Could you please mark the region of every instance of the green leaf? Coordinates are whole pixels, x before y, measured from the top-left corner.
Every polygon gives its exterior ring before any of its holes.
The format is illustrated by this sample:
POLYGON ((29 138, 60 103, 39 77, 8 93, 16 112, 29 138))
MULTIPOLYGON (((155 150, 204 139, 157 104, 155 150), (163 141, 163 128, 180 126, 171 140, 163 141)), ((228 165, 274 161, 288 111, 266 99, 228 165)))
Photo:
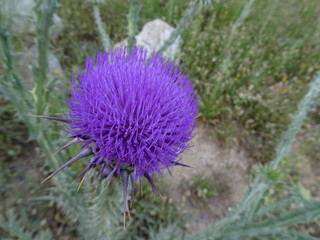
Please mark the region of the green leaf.
POLYGON ((242 227, 234 227, 230 229, 223 235, 223 239, 234 239, 248 237, 255 237, 264 235, 268 235, 272 236, 282 234, 287 230, 283 227, 288 227, 299 223, 303 223, 308 221, 319 216, 320 216, 320 202, 316 201, 311 201, 303 207, 290 211, 280 216, 274 217, 270 217, 266 219, 261 222, 257 223, 254 222, 246 226, 242 227))
POLYGON ((24 229, 16 219, 14 216, 12 211, 7 211, 8 221, 4 221, 6 220, 0 218, 0 228, 1 228, 7 232, 12 236, 18 237, 19 239, 28 240, 33 240, 32 235, 32 234, 24 230, 24 229))

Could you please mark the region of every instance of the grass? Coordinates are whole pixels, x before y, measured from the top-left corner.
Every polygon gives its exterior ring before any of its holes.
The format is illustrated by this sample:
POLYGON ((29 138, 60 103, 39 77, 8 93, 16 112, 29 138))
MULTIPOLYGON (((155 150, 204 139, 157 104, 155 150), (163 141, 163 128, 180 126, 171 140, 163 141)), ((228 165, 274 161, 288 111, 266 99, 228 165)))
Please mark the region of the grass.
POLYGON ((206 208, 208 208, 208 205, 213 198, 217 197, 222 199, 228 195, 228 190, 231 188, 228 184, 227 180, 223 174, 218 172, 213 172, 209 175, 199 172, 193 176, 185 182, 181 183, 182 192, 185 192, 189 202, 193 202, 193 204, 198 205, 202 205, 206 208))
MULTIPOLYGON (((240 142, 250 141, 253 135, 256 143, 255 150, 260 155, 252 154, 260 161, 268 161, 280 134, 289 121, 289 116, 295 108, 296 104, 306 90, 307 84, 319 66, 320 47, 316 44, 319 31, 317 27, 317 1, 309 1, 307 5, 300 1, 294 1, 279 3, 275 1, 262 2, 258 0, 254 2, 245 18, 240 19, 241 11, 245 11, 245 3, 250 1, 228 1, 215 2, 213 10, 198 15, 191 27, 184 35, 185 42, 182 53, 183 67, 188 74, 194 79, 200 99, 200 114, 203 120, 210 122, 217 128, 218 135, 223 139, 229 139, 229 134, 237 137, 240 142), (237 129, 229 131, 230 125, 237 129), (240 25, 236 24, 241 21, 240 25)), ((251 148, 251 144, 246 148, 251 148)))

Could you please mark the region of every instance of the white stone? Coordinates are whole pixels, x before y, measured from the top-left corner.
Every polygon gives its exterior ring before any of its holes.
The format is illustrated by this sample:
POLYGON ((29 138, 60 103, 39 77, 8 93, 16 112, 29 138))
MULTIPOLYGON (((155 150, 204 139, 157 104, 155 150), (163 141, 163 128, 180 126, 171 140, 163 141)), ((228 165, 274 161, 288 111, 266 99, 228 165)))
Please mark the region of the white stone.
MULTIPOLYGON (((38 55, 37 50, 35 46, 33 46, 24 53, 18 56, 17 67, 18 71, 22 78, 27 89, 27 90, 31 90, 34 86, 32 69, 33 67, 38 65, 38 55)), ((49 67, 48 78, 51 79, 60 79, 64 76, 63 71, 60 63, 56 55, 50 52, 48 54, 48 61, 49 67)), ((62 81, 57 81, 57 87, 60 88, 61 82, 62 81)))
POLYGON ((64 27, 63 21, 57 14, 53 14, 53 24, 51 28, 50 27, 50 32, 49 34, 51 39, 55 40, 56 39, 62 34, 64 27))
MULTIPOLYGON (((170 35, 175 29, 171 26, 165 22, 160 19, 156 19, 149 22, 144 25, 141 32, 136 36, 136 45, 141 46, 147 48, 149 53, 157 51, 169 37, 170 35)), ((165 50, 164 55, 171 60, 176 60, 179 58, 178 54, 180 53, 180 49, 182 42, 181 36, 179 35, 172 45, 168 47, 166 51, 165 50)), ((127 45, 127 39, 126 39, 115 45, 115 47, 119 47, 127 45)))
MULTIPOLYGON (((34 10, 35 4, 35 0, 4 0, 4 3, 2 3, 2 9, 0 10, 5 19, 5 22, 10 23, 8 22, 12 21, 11 30, 15 35, 20 35, 28 33, 34 33, 35 31, 36 14, 34 10)), ((50 38, 56 39, 61 33, 63 29, 63 23, 60 17, 56 13, 53 16, 53 25, 50 29, 50 38)))

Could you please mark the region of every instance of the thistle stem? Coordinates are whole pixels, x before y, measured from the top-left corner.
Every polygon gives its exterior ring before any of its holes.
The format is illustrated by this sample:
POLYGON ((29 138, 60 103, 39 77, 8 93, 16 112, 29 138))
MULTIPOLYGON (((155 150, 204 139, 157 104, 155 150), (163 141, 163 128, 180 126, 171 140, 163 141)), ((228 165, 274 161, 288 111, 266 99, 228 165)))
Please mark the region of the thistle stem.
POLYGON ((105 30, 105 26, 103 22, 102 21, 99 8, 98 5, 94 5, 93 7, 95 23, 96 23, 100 37, 103 47, 105 51, 109 49, 110 49, 110 38, 106 31, 105 30))
POLYGON ((161 53, 165 52, 170 45, 172 45, 177 38, 191 21, 193 19, 194 15, 200 4, 200 2, 199 0, 195 0, 191 5, 185 12, 181 19, 180 19, 178 24, 175 30, 171 33, 169 37, 163 44, 159 49, 158 52, 161 53))
POLYGON ((310 84, 309 90, 300 103, 292 121, 287 130, 283 135, 277 147, 276 152, 276 158, 272 161, 271 165, 273 168, 277 168, 289 151, 291 146, 295 140, 297 133, 300 132, 303 123, 307 116, 308 111, 311 109, 311 106, 314 102, 315 98, 319 95, 320 89, 320 72, 317 72, 314 79, 310 84))
POLYGON ((46 84, 48 81, 48 73, 49 65, 48 60, 49 38, 49 30, 53 22, 53 15, 57 5, 56 0, 50 0, 44 1, 38 0, 36 8, 37 16, 37 37, 38 61, 38 67, 35 72, 36 73, 35 82, 34 96, 35 106, 35 113, 38 115, 43 114, 45 109, 45 105, 44 103, 48 102, 48 91, 46 88, 46 84))
POLYGON ((130 0, 130 7, 128 17, 128 46, 129 52, 136 44, 136 39, 135 37, 138 32, 138 27, 139 9, 139 1, 137 0, 130 0))

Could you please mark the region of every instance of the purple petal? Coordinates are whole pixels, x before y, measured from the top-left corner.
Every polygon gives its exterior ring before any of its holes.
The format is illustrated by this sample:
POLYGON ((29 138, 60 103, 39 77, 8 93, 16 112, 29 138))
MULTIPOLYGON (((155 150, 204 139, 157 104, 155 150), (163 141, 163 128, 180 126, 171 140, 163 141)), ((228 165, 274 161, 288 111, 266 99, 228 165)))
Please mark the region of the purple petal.
POLYGON ((192 168, 191 166, 177 162, 172 162, 173 165, 177 166, 181 166, 185 167, 192 168))
POLYGON ((89 171, 91 167, 89 166, 91 165, 87 165, 80 173, 75 179, 76 181, 78 179, 89 171))
POLYGON ((79 138, 75 138, 63 146, 59 148, 56 152, 57 153, 65 149, 73 144, 83 142, 83 140, 79 138))
POLYGON ((158 191, 155 185, 154 186, 154 182, 152 178, 149 174, 150 173, 145 172, 144 175, 146 179, 147 179, 151 186, 153 191, 156 193, 158 193, 158 191))
POLYGON ((92 154, 91 150, 87 148, 86 148, 82 150, 71 159, 56 170, 44 180, 43 179, 42 183, 44 182, 55 175, 66 167, 70 165, 76 161, 84 157, 88 156, 92 154))
POLYGON ((67 123, 69 124, 71 121, 67 119, 53 117, 47 116, 38 115, 40 116, 33 115, 33 116, 42 118, 52 120, 58 121, 62 122, 67 123))

